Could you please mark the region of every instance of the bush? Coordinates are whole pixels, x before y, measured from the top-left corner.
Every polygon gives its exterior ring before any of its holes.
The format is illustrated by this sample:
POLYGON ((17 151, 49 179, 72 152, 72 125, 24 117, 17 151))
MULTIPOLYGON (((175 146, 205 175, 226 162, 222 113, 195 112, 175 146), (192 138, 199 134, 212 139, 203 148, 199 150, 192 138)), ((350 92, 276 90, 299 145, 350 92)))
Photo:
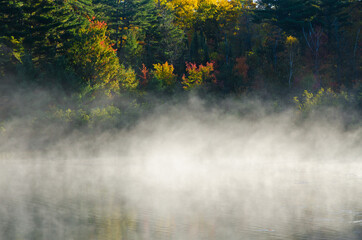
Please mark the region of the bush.
POLYGON ((70 127, 75 127, 84 126, 92 128, 99 128, 116 127, 120 121, 121 113, 120 109, 112 105, 104 107, 99 107, 93 108, 87 111, 82 109, 77 110, 67 109, 66 110, 60 109, 55 110, 50 117, 50 120, 55 120, 59 122, 67 125, 70 127))
POLYGON ((336 93, 331 89, 330 88, 325 91, 322 87, 316 94, 314 94, 305 90, 303 94, 301 99, 299 101, 298 97, 294 97, 294 101, 300 111, 305 112, 310 112, 310 111, 318 109, 322 107, 341 107, 350 105, 352 102, 353 97, 349 95, 345 92, 336 93))
POLYGON ((159 84, 162 89, 171 89, 175 85, 177 77, 173 72, 174 70, 174 66, 166 61, 164 64, 160 64, 160 63, 152 65, 154 66, 153 74, 155 79, 159 84))
POLYGON ((136 90, 139 84, 138 80, 136 79, 136 75, 134 71, 131 67, 127 68, 124 67, 124 65, 121 65, 120 71, 119 74, 119 84, 122 89, 130 91, 136 90))
POLYGON ((214 72, 214 66, 213 62, 209 63, 209 61, 205 66, 201 64, 198 68, 196 64, 186 62, 186 68, 187 74, 188 76, 183 75, 182 80, 182 84, 184 89, 186 90, 190 90, 198 86, 200 86, 206 83, 207 81, 216 82, 216 78, 215 77, 212 73, 213 70, 214 72))

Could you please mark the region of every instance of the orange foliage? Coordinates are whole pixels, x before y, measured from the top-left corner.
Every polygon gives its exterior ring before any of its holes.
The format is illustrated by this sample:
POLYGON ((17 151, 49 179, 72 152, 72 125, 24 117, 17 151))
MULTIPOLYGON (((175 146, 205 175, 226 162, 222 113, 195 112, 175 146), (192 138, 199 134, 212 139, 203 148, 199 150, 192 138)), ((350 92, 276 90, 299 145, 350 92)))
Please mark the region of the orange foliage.
POLYGON ((80 29, 78 33, 79 37, 68 51, 68 55, 71 63, 78 74, 84 78, 84 80, 92 86, 98 85, 99 86, 106 87, 113 90, 118 90, 119 88, 118 80, 120 71, 121 71, 119 62, 116 53, 117 50, 113 48, 113 45, 107 33, 107 24, 103 21, 96 21, 94 17, 88 19, 89 23, 90 23, 88 27, 80 29))
POLYGON ((149 71, 145 65, 146 64, 142 64, 141 74, 139 76, 141 79, 141 85, 143 86, 147 85, 147 84, 149 80, 149 71))
POLYGON ((182 80, 182 84, 184 89, 186 90, 190 90, 195 87, 203 85, 207 80, 211 80, 214 83, 216 83, 216 79, 214 75, 215 74, 210 73, 214 71, 214 62, 207 63, 206 66, 202 65, 202 64, 197 67, 196 63, 192 63, 186 62, 186 70, 188 74, 188 76, 183 75, 182 80))
POLYGON ((234 69, 238 75, 243 76, 244 80, 246 80, 247 79, 249 67, 246 62, 246 57, 238 57, 240 58, 236 58, 236 63, 234 67, 234 69))

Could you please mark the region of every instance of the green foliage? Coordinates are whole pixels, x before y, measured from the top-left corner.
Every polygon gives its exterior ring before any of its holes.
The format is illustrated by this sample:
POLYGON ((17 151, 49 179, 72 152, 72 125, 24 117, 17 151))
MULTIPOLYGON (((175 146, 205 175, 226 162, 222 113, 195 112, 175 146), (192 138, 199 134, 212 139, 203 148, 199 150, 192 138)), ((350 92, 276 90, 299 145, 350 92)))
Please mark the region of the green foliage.
POLYGON ((123 51, 123 57, 122 62, 127 66, 136 66, 140 65, 140 63, 144 50, 143 46, 139 43, 140 36, 140 32, 138 30, 134 29, 129 29, 125 37, 123 51))
POLYGON ((347 8, 351 5, 351 1, 345 0, 320 0, 320 6, 319 17, 318 15, 319 20, 325 27, 328 32, 328 36, 333 30, 333 28, 342 26, 348 24, 349 20, 347 8), (340 26, 336 26, 337 23, 340 26))
POLYGON ((157 31, 158 25, 158 16, 156 6, 154 0, 127 0, 123 1, 115 0, 97 0, 94 2, 101 4, 102 13, 106 15, 102 17, 109 23, 110 37, 115 43, 115 45, 118 50, 118 56, 120 57, 120 61, 127 66, 137 67, 134 65, 145 61, 145 59, 155 58, 151 54, 159 40, 159 31, 157 31), (141 53, 138 51, 142 49, 142 45, 137 45, 140 43, 147 46, 143 49, 147 52, 141 56, 137 54, 141 53), (132 60, 132 62, 127 62, 128 58, 132 60), (139 57, 145 58, 140 60, 139 57), (137 55, 132 55, 134 53, 137 55))
POLYGON ((303 112, 308 112, 317 110, 321 108, 330 107, 343 107, 347 106, 351 104, 352 97, 345 92, 336 93, 331 89, 324 90, 322 87, 316 94, 314 94, 305 90, 300 100, 298 97, 294 97, 294 101, 298 109, 303 112))
POLYGON ((158 10, 159 19, 158 17, 157 27, 154 31, 158 32, 158 36, 155 36, 159 39, 158 41, 153 49, 152 55, 161 62, 169 61, 172 64, 176 63, 182 56, 184 52, 185 48, 185 35, 183 30, 174 24, 174 15, 166 8, 162 8, 158 10))
POLYGON ((0 0, 0 75, 5 77, 10 76, 32 86, 61 89, 68 95, 84 103, 91 102, 104 93, 114 96, 133 94, 142 94, 135 89, 158 91, 162 94, 175 92, 182 87, 187 90, 202 86, 217 86, 217 90, 224 94, 242 94, 257 89, 272 95, 295 91, 299 89, 328 88, 353 90, 359 81, 360 71, 360 24, 360 0, 260 0, 256 2, 251 0, 89 0, 0 0), (178 83, 177 76, 183 76, 182 80, 178 83), (196 64, 189 63, 185 68, 185 60, 196 64), (97 16, 97 21, 89 16, 97 16), (219 79, 216 85, 215 75, 219 79))
POLYGON ((2 31, 1 37, 10 39, 12 36, 19 41, 21 41, 26 51, 32 56, 35 63, 42 63, 52 61, 58 52, 62 52, 63 47, 72 35, 71 32, 75 27, 79 25, 80 21, 71 10, 70 4, 75 1, 65 1, 37 0, 15 0, 9 2, 7 6, 7 13, 0 19, 2 23, 1 25, 2 31))
POLYGON ((21 10, 21 6, 18 1, 0 0, 0 13, 1 11, 0 20, 0 75, 2 75, 6 72, 14 72, 14 66, 20 62, 21 62, 21 57, 24 52, 24 49, 22 44, 23 38, 19 32, 21 25, 21 21, 23 17, 23 14, 21 10))
POLYGON ((1 11, 0 20, 0 41, 4 44, 8 46, 10 41, 11 37, 16 38, 14 39, 20 40, 24 35, 22 31, 21 32, 22 22, 25 14, 22 8, 23 6, 22 1, 18 1, 0 0, 0 13, 1 11))
POLYGON ((91 110, 89 116, 89 123, 91 127, 98 126, 116 126, 117 122, 119 119, 121 115, 121 111, 116 107, 112 106, 108 106, 104 108, 96 108, 91 110))
POLYGON ((0 123, 0 136, 3 135, 7 134, 6 133, 6 130, 2 123, 0 123))
POLYGON ((196 87, 203 85, 207 82, 211 82, 215 83, 216 81, 215 77, 212 73, 214 69, 214 66, 212 62, 211 63, 207 63, 206 66, 202 65, 202 64, 197 67, 197 65, 195 64, 186 62, 186 65, 187 77, 184 75, 182 78, 182 84, 184 89, 186 90, 190 90, 196 87))
POLYGON ((57 110, 53 113, 54 118, 67 122, 71 122, 76 114, 75 113, 75 112, 70 109, 65 110, 61 109, 57 110))
POLYGON ((132 91, 136 90, 139 84, 138 80, 136 78, 136 74, 132 68, 125 68, 122 64, 121 67, 119 75, 119 84, 121 88, 125 90, 132 91))
POLYGON ((116 91, 119 89, 118 80, 120 74, 121 68, 116 55, 116 50, 112 48, 113 45, 107 35, 107 26, 105 22, 95 21, 91 19, 89 27, 80 29, 77 37, 72 46, 68 51, 69 60, 75 72, 88 84, 93 87, 99 87, 107 89, 110 91, 116 91))
POLYGON ((59 57, 55 58, 55 60, 47 65, 47 69, 45 72, 43 77, 44 85, 50 87, 57 87, 63 90, 66 94, 70 95, 74 92, 78 92, 82 90, 86 85, 79 76, 77 76, 73 69, 70 67, 68 62, 64 55, 59 57))
POLYGON ((154 67, 153 74, 156 80, 160 83, 161 87, 165 89, 169 89, 173 87, 175 85, 177 76, 173 73, 174 69, 173 65, 172 64, 168 64, 168 62, 163 63, 165 64, 159 64, 161 63, 155 64, 154 63, 154 67))
POLYGON ((18 64, 17 67, 17 77, 21 83, 22 82, 35 83, 38 78, 39 73, 35 67, 34 63, 30 54, 26 54, 22 56, 21 60, 21 64, 18 64))
POLYGON ((109 106, 93 108, 87 111, 82 109, 76 110, 69 109, 62 110, 64 109, 56 109, 51 115, 49 119, 59 121, 66 124, 70 126, 74 125, 79 126, 85 126, 91 128, 98 128, 115 127, 120 120, 121 116, 121 112, 120 109, 110 104, 109 106))
POLYGON ((99 91, 99 87, 93 87, 88 84, 85 85, 85 86, 81 88, 78 92, 73 93, 71 96, 71 100, 72 100, 76 102, 80 105, 86 105, 89 103, 93 102, 96 98, 97 97, 96 92, 99 91))
POLYGON ((257 3, 261 6, 255 11, 256 15, 256 21, 259 22, 265 21, 274 24, 279 27, 285 31, 289 34, 293 34, 296 32, 300 32, 300 29, 308 23, 312 21, 317 14, 318 10, 318 7, 313 0, 277 0, 279 1, 271 0, 261 0, 257 3))
POLYGON ((190 44, 190 60, 195 62, 199 62, 199 44, 198 33, 196 32, 194 32, 192 38, 192 40, 190 44))
POLYGON ((2 39, 4 43, 0 43, 0 76, 4 74, 6 72, 12 72, 15 70, 13 69, 15 65, 21 63, 21 59, 24 54, 24 48, 23 48, 21 40, 17 40, 12 36, 8 39, 4 38, 2 39))

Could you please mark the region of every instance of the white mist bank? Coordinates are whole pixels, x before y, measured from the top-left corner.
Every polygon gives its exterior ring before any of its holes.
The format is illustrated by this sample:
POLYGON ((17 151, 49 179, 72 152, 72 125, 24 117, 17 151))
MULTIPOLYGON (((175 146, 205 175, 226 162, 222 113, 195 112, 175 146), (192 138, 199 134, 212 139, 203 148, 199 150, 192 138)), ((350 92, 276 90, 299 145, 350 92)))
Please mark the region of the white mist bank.
MULTIPOLYGON (((324 118, 310 118, 301 123, 296 123, 296 113, 292 110, 279 113, 271 113, 257 103, 256 107, 250 115, 230 114, 219 108, 205 108, 200 101, 193 99, 188 106, 169 107, 143 119, 131 130, 119 130, 91 136, 74 133, 59 141, 34 157, 18 159, 2 158, 0 162, 0 225, 1 239, 5 236, 19 236, 25 239, 34 232, 35 226, 41 229, 41 236, 33 239, 90 239, 105 229, 104 225, 94 225, 87 220, 114 222, 104 234, 97 239, 118 239, 116 234, 124 216, 132 216, 123 231, 139 232, 138 239, 238 239, 242 236, 258 239, 265 237, 279 239, 320 239, 316 236, 326 236, 330 239, 358 239, 361 228, 358 222, 362 209, 362 127, 358 126, 346 132, 338 120, 328 121, 324 118), (157 232, 160 227, 166 232, 165 236, 157 232), (75 227, 73 223, 83 222, 80 227, 75 227)), ((27 145, 17 138, 19 146, 27 145)), ((137 239, 129 234, 127 239, 137 239)), ((7 146, 16 147, 16 143, 7 146)), ((57 129, 50 129, 51 134, 57 129)))

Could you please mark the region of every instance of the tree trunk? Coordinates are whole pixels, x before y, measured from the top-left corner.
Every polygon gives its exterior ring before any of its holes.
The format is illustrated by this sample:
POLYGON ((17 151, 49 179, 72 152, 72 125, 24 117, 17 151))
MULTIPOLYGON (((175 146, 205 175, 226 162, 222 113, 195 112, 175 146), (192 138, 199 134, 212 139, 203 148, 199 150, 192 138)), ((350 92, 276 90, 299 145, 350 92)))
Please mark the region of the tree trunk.
POLYGON ((305 38, 307 44, 311 51, 313 56, 314 56, 314 73, 316 80, 316 86, 318 89, 321 85, 319 73, 319 59, 320 41, 323 34, 323 33, 322 29, 318 29, 316 32, 310 22, 310 27, 308 35, 308 37, 303 26, 303 34, 305 38))
POLYGON ((293 73, 293 63, 294 59, 293 50, 291 50, 289 57, 289 67, 290 65, 289 78, 288 82, 289 86, 289 90, 291 87, 291 81, 293 73))
POLYGON ((358 43, 359 39, 360 29, 358 29, 356 36, 356 37, 353 53, 353 66, 354 78, 357 80, 359 76, 358 77, 357 62, 357 55, 358 43))

